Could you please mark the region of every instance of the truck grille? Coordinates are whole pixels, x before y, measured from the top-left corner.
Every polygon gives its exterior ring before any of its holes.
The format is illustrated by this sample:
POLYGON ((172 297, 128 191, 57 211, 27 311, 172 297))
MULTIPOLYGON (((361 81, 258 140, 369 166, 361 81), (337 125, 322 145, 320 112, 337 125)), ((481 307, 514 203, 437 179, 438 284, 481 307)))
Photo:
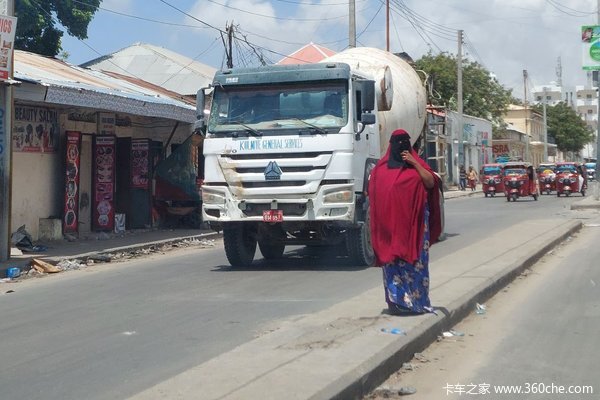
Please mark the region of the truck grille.
POLYGON ((324 177, 326 169, 330 162, 333 155, 332 151, 326 152, 309 152, 262 154, 223 154, 219 156, 219 164, 228 185, 234 195, 246 198, 258 198, 271 197, 278 194, 307 193, 316 193, 324 177), (267 177, 267 167, 276 163, 277 174, 267 177))

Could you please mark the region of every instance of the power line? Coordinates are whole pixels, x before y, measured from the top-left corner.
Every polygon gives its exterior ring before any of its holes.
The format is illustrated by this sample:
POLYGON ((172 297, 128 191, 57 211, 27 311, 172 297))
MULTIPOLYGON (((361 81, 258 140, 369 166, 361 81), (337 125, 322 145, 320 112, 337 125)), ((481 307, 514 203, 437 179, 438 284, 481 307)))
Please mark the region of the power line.
POLYGON ((333 20, 343 18, 347 18, 347 15, 340 16, 328 18, 292 18, 284 17, 272 16, 256 13, 246 10, 241 9, 224 4, 222 4, 214 0, 206 0, 212 3, 226 8, 245 13, 251 15, 267 18, 279 20, 298 21, 302 21, 306 22, 311 21, 318 21, 333 20))
POLYGON ((585 17, 594 14, 596 14, 596 11, 589 12, 585 11, 580 11, 560 4, 555 1, 551 0, 546 0, 546 2, 555 8, 555 9, 564 14, 575 17, 585 17), (572 12, 564 11, 563 9, 571 11, 572 12), (582 15, 576 15, 578 14, 584 14, 582 15))

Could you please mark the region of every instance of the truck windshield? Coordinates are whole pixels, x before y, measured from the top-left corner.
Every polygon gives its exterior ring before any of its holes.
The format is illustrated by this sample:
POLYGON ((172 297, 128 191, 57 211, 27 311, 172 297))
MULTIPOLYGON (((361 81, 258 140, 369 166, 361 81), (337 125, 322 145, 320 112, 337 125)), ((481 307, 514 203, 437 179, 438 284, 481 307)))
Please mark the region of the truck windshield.
POLYGON ((348 97, 346 85, 342 83, 328 83, 313 83, 293 84, 269 87, 223 87, 219 86, 215 87, 208 125, 208 134, 223 133, 246 133, 250 128, 263 134, 267 131, 280 131, 294 129, 308 130, 316 133, 333 132, 346 125, 348 120, 348 97))

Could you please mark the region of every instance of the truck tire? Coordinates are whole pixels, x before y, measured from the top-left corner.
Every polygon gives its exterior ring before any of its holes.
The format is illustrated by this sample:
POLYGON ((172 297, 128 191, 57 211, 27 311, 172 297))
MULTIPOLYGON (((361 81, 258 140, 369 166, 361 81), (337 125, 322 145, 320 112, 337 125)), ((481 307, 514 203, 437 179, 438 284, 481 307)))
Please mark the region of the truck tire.
POLYGON ((370 220, 369 210, 367 208, 366 213, 366 219, 360 228, 349 229, 346 234, 346 245, 348 254, 352 262, 356 263, 356 264, 370 267, 375 265, 376 260, 371 241, 370 220))
POLYGON ((269 260, 273 259, 277 259, 281 258, 284 252, 285 248, 285 244, 270 243, 263 241, 258 241, 258 244, 260 251, 265 259, 269 260))
POLYGON ((228 261, 234 267, 242 267, 251 265, 255 255, 257 243, 256 234, 256 226, 252 224, 243 224, 233 224, 224 226, 223 231, 223 237, 225 250, 228 261))

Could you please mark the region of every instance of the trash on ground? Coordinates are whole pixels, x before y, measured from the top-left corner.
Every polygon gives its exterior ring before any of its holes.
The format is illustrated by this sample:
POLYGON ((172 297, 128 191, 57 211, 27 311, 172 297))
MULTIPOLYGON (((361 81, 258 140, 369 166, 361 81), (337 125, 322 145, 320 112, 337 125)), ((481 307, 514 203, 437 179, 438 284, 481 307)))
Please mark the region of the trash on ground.
POLYGON ((404 387, 401 387, 398 392, 399 395, 401 396, 414 394, 417 392, 416 388, 408 386, 404 387))
POLYGON ((91 260, 97 262, 95 261, 102 262, 110 262, 112 261, 112 257, 108 255, 99 254, 95 254, 87 257, 87 260, 91 260))
POLYGON ((417 360, 423 363, 428 362, 429 362, 429 358, 428 360, 422 353, 414 353, 414 355, 413 357, 417 360))
POLYGON ((23 255, 23 252, 19 249, 16 247, 11 247, 10 252, 10 256, 19 256, 23 255))
POLYGON ((393 334, 398 335, 404 335, 408 334, 403 330, 398 328, 390 328, 392 329, 385 328, 381 328, 381 332, 393 334))
POLYGON ((454 330, 451 330, 443 332, 443 337, 449 337, 464 336, 464 333, 454 330))
POLYGON ((57 267, 61 268, 63 271, 70 270, 75 270, 80 269, 80 268, 85 266, 86 265, 79 260, 75 259, 70 260, 66 259, 62 259, 64 260, 60 260, 57 264, 57 267))
POLYGON ((486 312, 486 306, 478 303, 476 303, 476 314, 485 314, 486 312))
POLYGON ((16 291, 12 290, 9 290, 4 293, 10 294, 8 293, 13 293, 16 291))
POLYGON ((18 267, 11 267, 6 270, 6 277, 10 279, 13 279, 19 277, 21 274, 21 269, 18 267))
POLYGON ((47 262, 37 259, 33 258, 31 262, 31 267, 38 271, 38 272, 45 273, 57 273, 62 271, 62 268, 53 265, 47 262))
POLYGON ((402 370, 406 370, 410 371, 414 370, 414 368, 413 364, 409 362, 404 362, 406 363, 403 363, 401 368, 402 370))
POLYGON ((7 283, 11 282, 11 278, 1 278, 0 281, 0 283, 7 283))
POLYGON ((11 234, 11 245, 13 245, 23 252, 31 252, 46 251, 48 247, 42 246, 34 246, 32 238, 30 234, 26 230, 25 225, 21 225, 15 232, 11 234))

